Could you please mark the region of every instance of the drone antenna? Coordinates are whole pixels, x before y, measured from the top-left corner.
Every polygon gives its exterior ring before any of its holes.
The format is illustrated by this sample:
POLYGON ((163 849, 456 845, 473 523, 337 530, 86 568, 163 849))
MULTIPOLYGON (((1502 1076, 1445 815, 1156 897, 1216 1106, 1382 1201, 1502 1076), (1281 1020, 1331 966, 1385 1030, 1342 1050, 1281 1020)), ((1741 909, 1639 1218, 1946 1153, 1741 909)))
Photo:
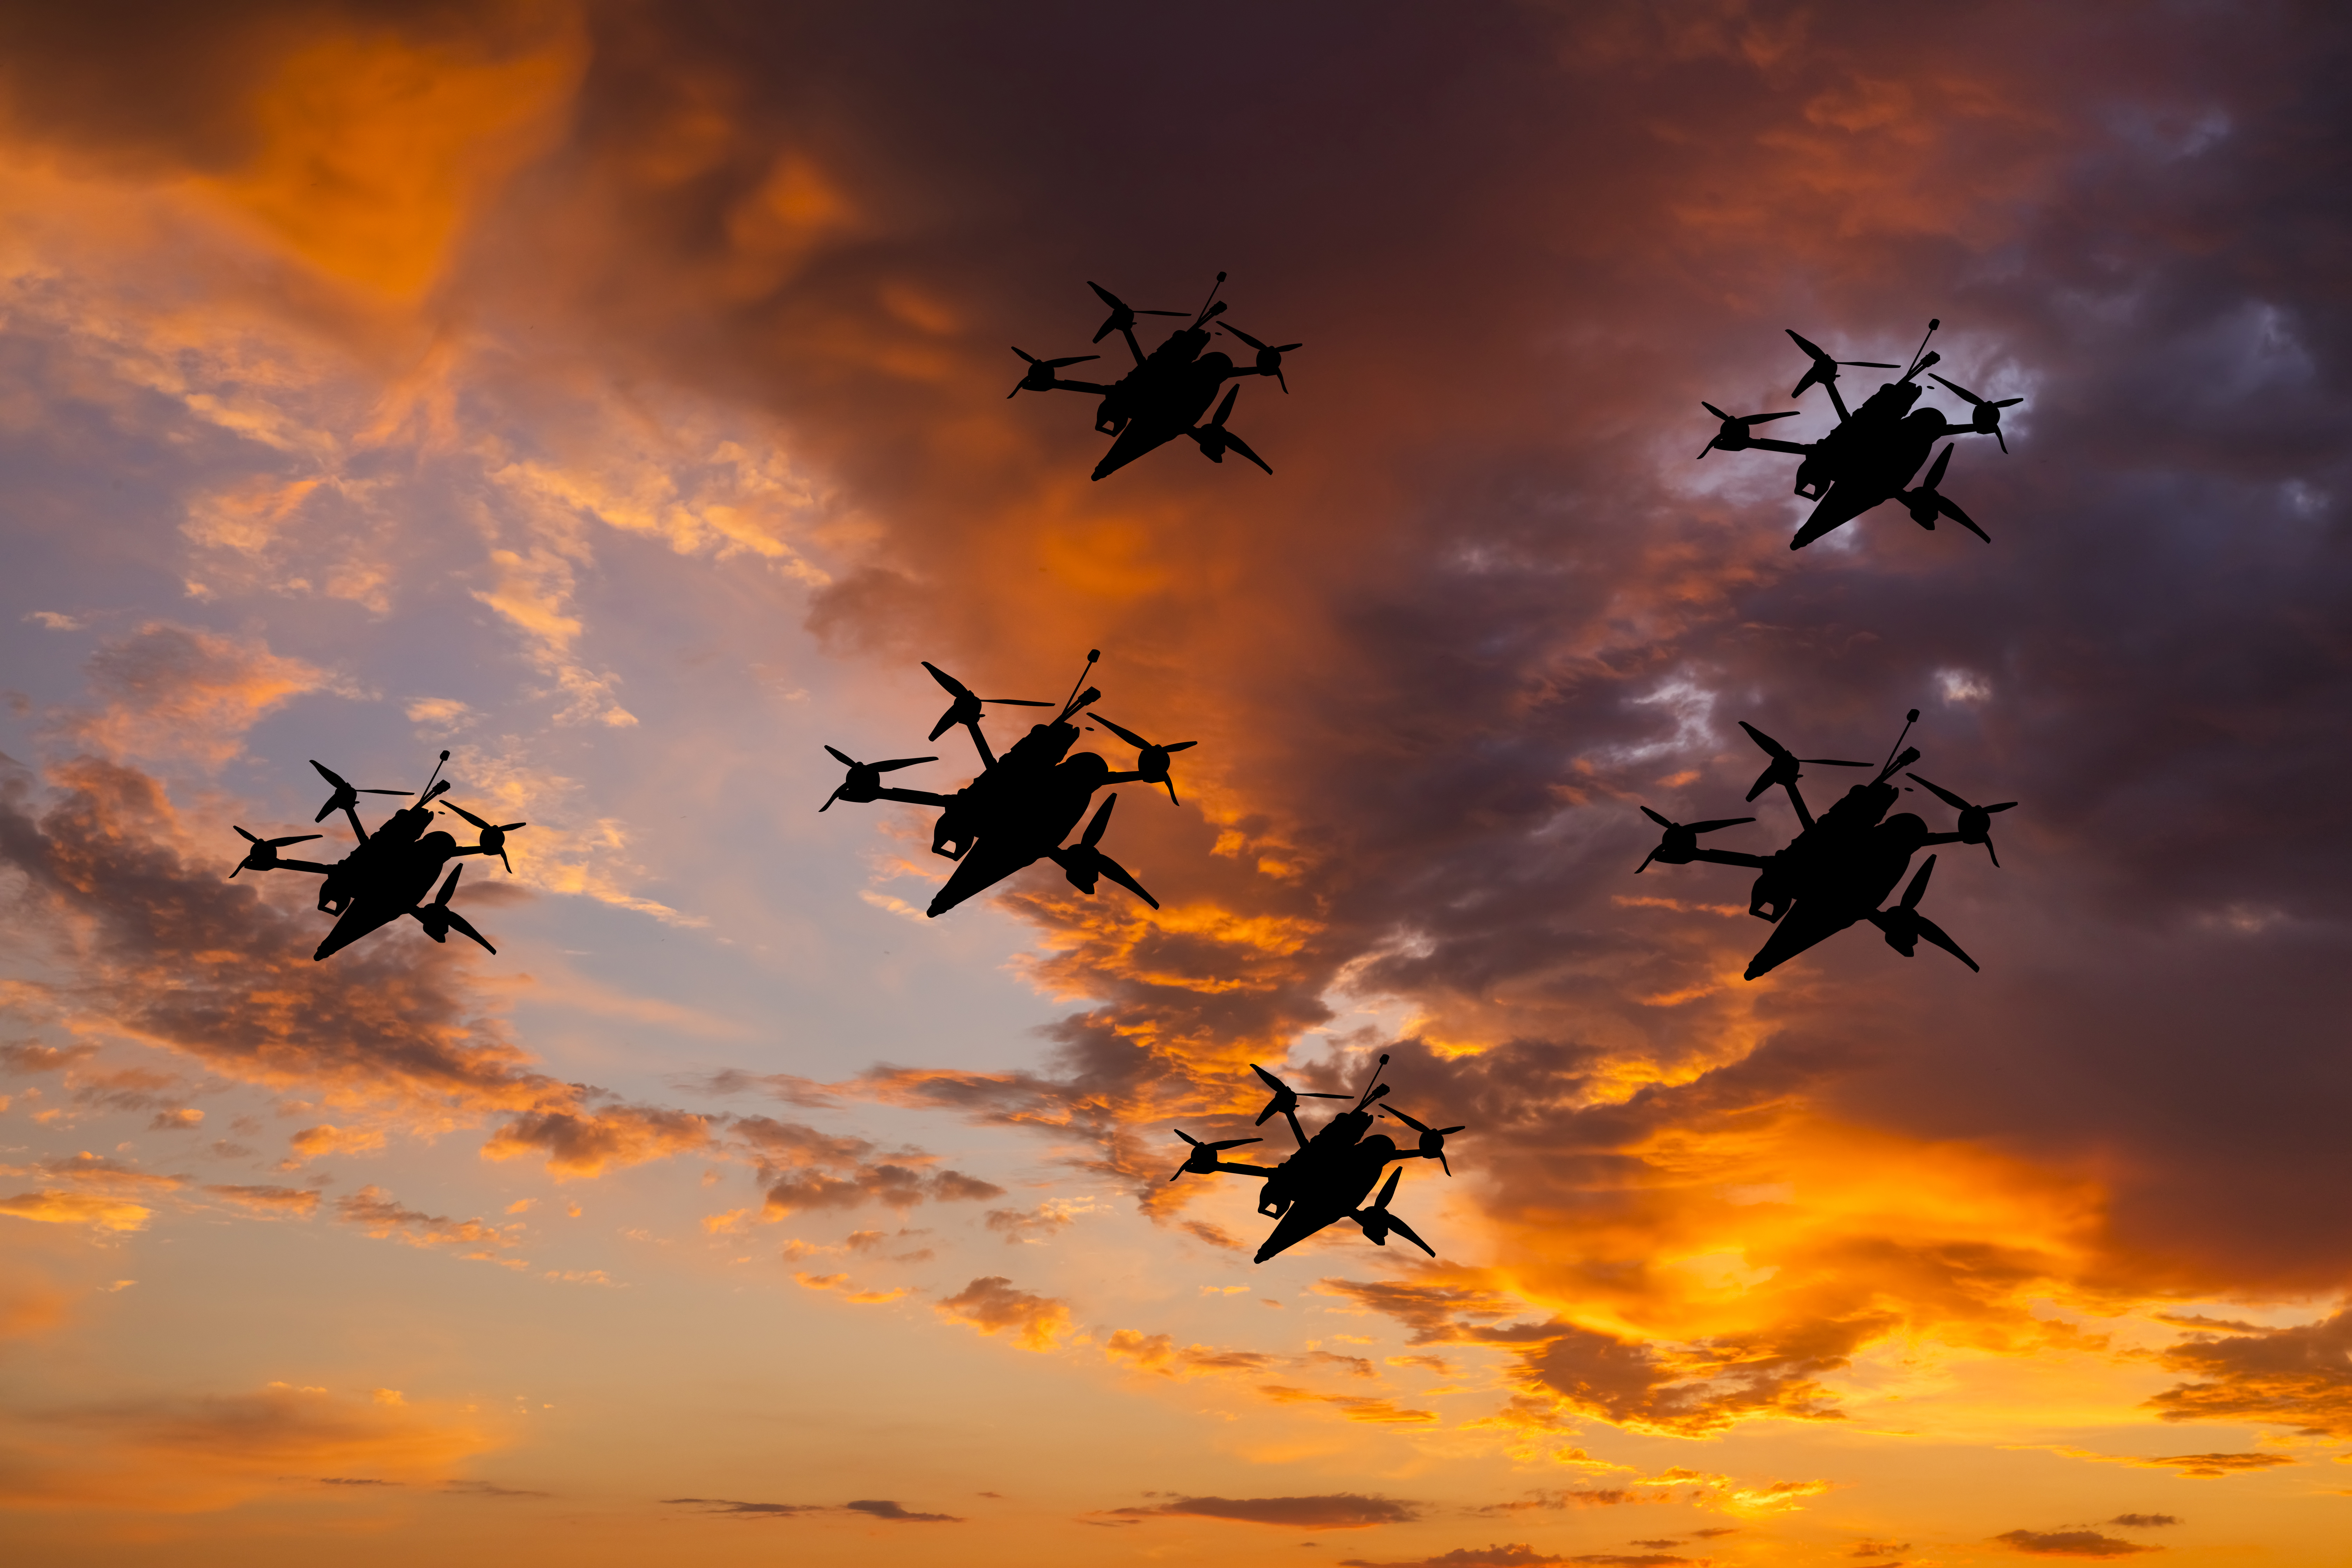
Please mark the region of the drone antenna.
POLYGON ((1373 1089, 1378 1084, 1380 1077, 1390 1060, 1390 1056, 1384 1052, 1379 1058, 1373 1079, 1367 1086, 1363 1095, 1359 1103, 1359 1110, 1373 1097, 1373 1089))
POLYGON ((1921 714, 1916 708, 1908 710, 1905 728, 1889 753, 1887 762, 1882 769, 1880 776, 1882 780, 1895 767, 1895 759, 1899 753, 1911 725, 1916 721, 1921 714))
POLYGON ((1073 687, 1071 692, 1063 708, 1063 717, 1066 719, 1088 674, 1100 657, 1099 649, 1089 649, 1085 666, 1073 687))
POLYGON ((1916 351, 1910 368, 1906 370, 1905 380, 1916 374, 1920 367, 1920 355, 1924 351, 1928 340, 1940 326, 1940 320, 1931 318, 1927 334, 1923 336, 1919 348, 1916 351))
POLYGON ((1204 301, 1200 313, 1196 318, 1195 328, 1199 327, 1208 315, 1210 304, 1213 301, 1217 293, 1226 279, 1227 274, 1221 270, 1216 275, 1216 280, 1204 301))
POLYGON ((439 773, 441 766, 446 764, 450 756, 449 751, 444 750, 439 752, 439 758, 432 775, 428 777, 427 784, 420 798, 420 804, 429 801, 433 795, 433 784, 439 773))

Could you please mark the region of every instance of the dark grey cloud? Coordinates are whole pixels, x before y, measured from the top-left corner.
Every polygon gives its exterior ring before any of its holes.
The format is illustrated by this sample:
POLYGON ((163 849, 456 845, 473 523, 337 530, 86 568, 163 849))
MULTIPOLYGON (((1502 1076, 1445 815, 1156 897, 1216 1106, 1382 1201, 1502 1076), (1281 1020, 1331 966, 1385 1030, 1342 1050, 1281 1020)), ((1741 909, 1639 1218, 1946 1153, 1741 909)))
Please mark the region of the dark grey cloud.
POLYGON ((1158 1504, 1107 1510, 1104 1513, 1114 1518, 1198 1517, 1285 1527, 1324 1530, 1360 1528, 1412 1521, 1421 1516, 1422 1505, 1388 1498, 1352 1493, 1243 1499, 1211 1497, 1179 1497, 1158 1504))
POLYGON ((795 1504, 683 1497, 660 1500, 666 1506, 693 1506, 710 1513, 746 1518, 791 1518, 813 1513, 850 1512, 892 1522, 923 1523, 964 1521, 956 1516, 911 1510, 890 1500, 858 1500, 836 1505, 816 1504, 795 1504))

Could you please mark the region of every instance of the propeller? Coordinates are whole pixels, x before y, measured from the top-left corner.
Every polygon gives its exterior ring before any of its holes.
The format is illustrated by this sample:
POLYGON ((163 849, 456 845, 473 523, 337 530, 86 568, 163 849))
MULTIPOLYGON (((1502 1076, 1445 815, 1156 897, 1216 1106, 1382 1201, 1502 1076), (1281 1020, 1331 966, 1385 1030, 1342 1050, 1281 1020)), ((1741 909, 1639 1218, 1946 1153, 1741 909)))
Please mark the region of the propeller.
POLYGON ((479 830, 478 851, 484 855, 496 854, 511 875, 511 865, 506 855, 504 845, 506 834, 528 826, 523 822, 503 825, 493 825, 449 801, 446 806, 479 830))
POLYGON ((1055 371, 1067 366, 1097 359, 1099 355, 1071 356, 1043 361, 1014 345, 1011 350, 1028 363, 1029 368, 1008 395, 1008 400, 1023 390, 1050 391, 1055 389, 1055 371))
POLYGON ((1078 845, 1056 849, 1051 852, 1073 886, 1092 896, 1098 878, 1107 876, 1157 910, 1160 904, 1121 866, 1097 847, 1118 798, 1115 793, 1108 797, 1090 821, 1078 845))
POLYGON ((1093 714, 1091 718, 1140 751, 1138 770, 1146 783, 1163 784, 1167 788, 1172 803, 1180 804, 1169 772, 1171 753, 1194 746, 1198 742, 1191 741, 1162 745, 1154 743, 1099 714, 1093 714))
POLYGON ((950 707, 936 723, 927 739, 935 742, 950 728, 959 724, 976 723, 982 716, 980 708, 982 703, 1045 707, 1054 706, 1048 701, 1030 700, 981 699, 957 679, 926 660, 922 664, 939 684, 951 694, 953 700, 950 707))
POLYGON ((2023 402, 2022 397, 2013 397, 1991 402, 1938 374, 1930 374, 1932 378, 1973 405, 1972 426, 1978 433, 1993 433, 2005 455, 2006 444, 2000 428, 2000 409, 2023 402))
POLYGON ((1462 1125, 1443 1129, 1433 1129, 1391 1106, 1382 1105, 1381 1110, 1415 1130, 1420 1135, 1418 1147, 1423 1157, 1436 1157, 1450 1177, 1450 1167, 1444 1153, 1444 1141, 1446 1136, 1465 1130, 1462 1125))
POLYGON ((406 796, 414 793, 404 790, 380 789, 357 789, 338 774, 315 760, 311 760, 310 764, 332 787, 334 793, 314 817, 314 823, 322 821, 331 814, 339 810, 355 810, 359 794, 377 794, 406 796))
POLYGON ((1255 1124, 1262 1125, 1275 1114, 1295 1111, 1298 1100, 1303 1098, 1350 1099, 1355 1097, 1345 1094, 1309 1091, 1303 1093, 1294 1090, 1280 1079, 1254 1062, 1251 1069, 1275 1090, 1274 1097, 1257 1117, 1255 1124))
POLYGON ((243 869, 265 870, 276 868, 278 863, 278 849, 287 845, 319 838, 321 835, 300 835, 264 840, 237 826, 231 825, 251 845, 245 858, 230 874, 231 880, 243 869))
POLYGON ((1696 836, 1726 827, 1753 822, 1756 818, 1717 819, 1694 825, 1684 825, 1674 822, 1643 805, 1643 813, 1666 830, 1661 843, 1636 869, 1638 875, 1654 859, 1670 865, 1687 863, 1696 850, 1696 836))
POLYGON ((1940 493, 1937 488, 1946 471, 1954 448, 1948 443, 1930 468, 1925 484, 1916 489, 1897 491, 1896 498, 1906 505, 1913 520, 1923 527, 1933 531, 1937 515, 1948 516, 1989 543, 1990 536, 1965 513, 1958 504, 1940 493))
POLYGON ((1110 309, 1110 314, 1090 341, 1098 343, 1112 331, 1131 332, 1139 315, 1182 316, 1185 312, 1156 310, 1137 310, 1100 286, 1089 280, 1088 285, 1110 309))
POLYGON ((1790 395, 1793 397, 1800 395, 1809 386, 1817 383, 1826 385, 1836 382, 1838 366, 1901 368, 1888 362, 1838 361, 1791 329, 1783 329, 1792 340, 1811 360, 1812 363, 1790 395))
POLYGON ((458 884, 464 867, 460 865, 453 868, 432 903, 404 911, 417 919, 432 940, 438 943, 445 943, 449 931, 454 930, 469 938, 494 954, 497 951, 464 917, 448 906, 458 884))
POLYGON ((1402 1220, 1389 1211, 1387 1206, 1395 1193, 1402 1173, 1400 1168, 1391 1172, 1375 1201, 1369 1208, 1351 1211, 1350 1215, 1360 1226, 1365 1236, 1377 1246, 1384 1246, 1387 1236, 1391 1232, 1402 1236, 1434 1258, 1435 1251, 1402 1220))
POLYGON ((1913 773, 1906 774, 1960 813, 1958 831, 1961 843, 1984 844, 1994 865, 1999 868, 1998 857, 1990 837, 1990 816, 2020 804, 2014 801, 1986 806, 1980 806, 1913 773))
POLYGON ((1803 759, 1796 757, 1779 742, 1743 720, 1739 725, 1772 760, 1759 775, 1745 798, 1752 803, 1767 789, 1775 785, 1793 784, 1801 775, 1798 771, 1799 764, 1852 767, 1869 767, 1866 762, 1835 759, 1803 759))
POLYGON ((1222 463, 1226 449, 1236 451, 1271 476, 1273 470, 1242 438, 1226 428, 1225 420, 1233 410, 1240 389, 1235 386, 1229 389, 1209 425, 1194 427, 1188 431, 1210 460, 1222 463))
POLYGON ((1703 399, 1701 405, 1723 422, 1718 434, 1703 447, 1697 458, 1702 460, 1712 449, 1736 450, 1744 449, 1748 444, 1748 435, 1749 427, 1760 423, 1795 416, 1801 411, 1792 410, 1740 416, 1732 416, 1703 399))
POLYGON ((1254 1137, 1204 1143, 1179 1129, 1171 1129, 1192 1147, 1184 1161, 1169 1179, 1171 1183, 1188 1172, 1205 1174, 1215 1173, 1217 1154, 1226 1150, 1264 1141, 1254 1137))
POLYGON ((1251 335, 1234 327, 1228 321, 1221 330, 1241 340, 1256 351, 1255 370, 1259 375, 1274 374, 1286 395, 1287 388, 1281 368, 1282 355, 1304 346, 1298 342, 1283 345, 1270 346, 1251 335))
POLYGON ((1888 945, 1907 958, 1915 955, 1916 942, 1923 939, 1954 955, 1974 972, 1980 972, 1978 964, 1948 934, 1917 910, 1937 859, 1932 854, 1914 877, 1896 909, 1874 911, 1867 917, 1882 930, 1888 945))
POLYGON ((848 777, 833 793, 820 808, 821 814, 829 808, 835 799, 846 799, 854 803, 866 803, 878 798, 881 773, 922 763, 936 761, 936 757, 898 759, 874 763, 861 763, 826 743, 823 748, 848 768, 848 777))

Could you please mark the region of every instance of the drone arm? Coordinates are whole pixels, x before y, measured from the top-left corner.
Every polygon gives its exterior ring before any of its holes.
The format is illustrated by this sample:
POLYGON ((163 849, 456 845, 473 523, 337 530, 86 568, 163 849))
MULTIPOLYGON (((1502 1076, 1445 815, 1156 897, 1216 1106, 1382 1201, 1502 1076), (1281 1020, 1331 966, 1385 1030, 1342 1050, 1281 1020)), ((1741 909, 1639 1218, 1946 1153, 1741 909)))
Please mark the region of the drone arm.
POLYGON ((1108 384, 1076 380, 1055 378, 1052 384, 1052 390, 1075 390, 1097 395, 1107 395, 1113 389, 1108 384))
POLYGON ((1785 452, 1802 456, 1810 453, 1812 447, 1809 445, 1766 437, 1750 437, 1744 445, 1748 448, 1785 452))
POLYGON ((950 804, 951 797, 929 792, 886 786, 878 792, 877 798, 919 805, 945 806, 950 804))
POLYGON ((1105 775, 1100 787, 1131 782, 1145 780, 1145 774, 1138 770, 1125 772, 1111 772, 1105 775))
POLYGON ((343 810, 360 843, 364 844, 368 841, 369 836, 357 814, 355 806, 345 806, 343 810))
POLYGON ((1923 847, 1944 844, 1966 842, 1962 835, 1957 832, 1928 834, 1920 842, 1923 847))
POLYGON ((1146 356, 1137 341, 1131 325, 1123 325, 1118 330, 1137 364, 1140 365, 1146 361, 1146 356))
POLYGON ((1298 1121, 1294 1107, 1284 1107, 1281 1113, 1290 1128, 1298 1145, 1302 1149, 1307 1146, 1310 1141, 1298 1121))
POLYGON ((1845 422, 1852 416, 1839 392, 1834 378, 1823 384, 1837 412, 1841 424, 1845 422))
POLYGON ((335 868, 331 865, 297 859, 278 858, 268 869, 289 869, 313 872, 324 875, 331 872, 335 868))
POLYGON ((1700 848, 1694 851, 1692 858, 1698 861, 1732 866, 1760 868, 1767 862, 1761 858, 1743 852, 1700 848))
POLYGON ((1218 1173, 1237 1173, 1256 1176, 1261 1178, 1269 1177, 1276 1173, 1276 1168, 1256 1166, 1248 1163, 1220 1159, 1214 1163, 1213 1170, 1218 1173))

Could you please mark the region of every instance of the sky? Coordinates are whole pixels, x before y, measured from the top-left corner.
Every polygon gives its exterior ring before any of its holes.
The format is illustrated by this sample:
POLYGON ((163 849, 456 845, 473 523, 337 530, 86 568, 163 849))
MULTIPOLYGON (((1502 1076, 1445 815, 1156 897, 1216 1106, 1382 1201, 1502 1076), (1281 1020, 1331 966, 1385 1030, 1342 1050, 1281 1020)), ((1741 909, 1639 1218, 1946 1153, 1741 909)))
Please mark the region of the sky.
POLYGON ((0 38, 0 1543, 42 1563, 1328 1563, 1354 1568, 2334 1562, 2352 1519, 2352 1235, 2342 1223, 2352 844, 2332 803, 2352 762, 2352 563, 2344 512, 2352 399, 2352 23, 2309 5, 1391 4, 1141 6, 253 0, 205 7, 7 7, 0 38), (1883 756, 1914 706, 1926 776, 2004 812, 1990 855, 1944 847, 1926 908, 1983 969, 1850 931, 1753 983, 1743 872, 1639 864, 1668 817, 1758 816, 1709 842, 1763 854, 1794 829, 1741 720, 1811 755, 1883 756), (1162 907, 1034 868, 935 921, 929 812, 891 804, 817 808, 851 755, 940 757, 894 780, 947 790, 976 767, 921 659, 995 695, 1058 698, 1094 647, 1103 714, 1182 752, 1175 801, 1133 784, 1105 843, 1162 907), (1943 481, 1992 542, 1882 509, 1797 553, 1787 458, 1716 452, 1703 401, 1831 428, 1788 327, 1848 359, 1903 359, 1933 317, 1952 379, 2016 404, 1943 481), (1360 1086, 1383 1052, 1398 1107, 1463 1131, 1394 1200, 1436 1258, 1338 1227, 1262 1265, 1248 1183, 1169 1175, 1195 1137, 1259 1132, 1256 1062, 1320 1092, 1360 1086), (418 789, 444 747, 457 804, 524 827, 457 896, 496 954, 402 923, 320 964, 309 878, 231 871, 244 840, 313 830, 320 760, 363 786, 418 789), (1231 416, 1273 473, 1171 446, 1100 481, 1086 399, 1008 392, 1031 354, 1087 353, 1102 282, 1140 307, 1192 310, 1222 269, 1234 325, 1298 348, 1231 416))

